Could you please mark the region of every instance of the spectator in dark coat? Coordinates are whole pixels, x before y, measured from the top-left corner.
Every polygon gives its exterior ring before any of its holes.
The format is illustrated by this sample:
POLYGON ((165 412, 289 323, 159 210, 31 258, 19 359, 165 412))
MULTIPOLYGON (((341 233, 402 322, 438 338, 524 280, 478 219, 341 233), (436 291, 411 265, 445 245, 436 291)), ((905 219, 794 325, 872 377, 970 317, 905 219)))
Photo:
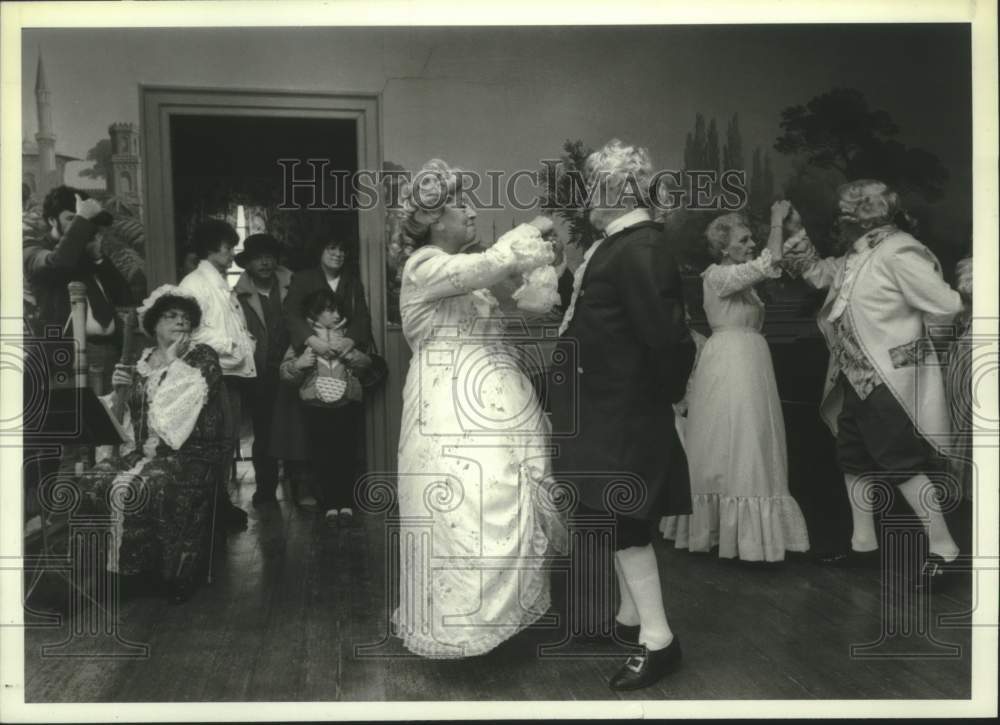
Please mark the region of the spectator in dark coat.
POLYGON ((248 330, 256 342, 254 354, 257 377, 252 380, 249 399, 254 437, 252 455, 256 486, 252 501, 255 506, 276 502, 276 492, 278 481, 278 459, 269 454, 276 401, 279 389, 278 371, 288 342, 287 329, 283 312, 283 304, 291 282, 292 272, 278 263, 281 247, 277 239, 267 234, 254 234, 244 240, 244 250, 235 257, 236 264, 244 269, 233 290, 243 309, 248 330))
MULTIPOLYGON (((343 238, 323 239, 314 249, 317 266, 295 272, 284 303, 285 318, 291 346, 298 355, 308 346, 318 355, 328 357, 330 353, 345 354, 355 348, 362 352, 369 352, 372 338, 371 319, 364 288, 343 238), (337 349, 331 351, 330 344, 318 338, 303 312, 305 299, 318 290, 329 289, 335 292, 344 304, 344 316, 349 320, 343 338, 333 343, 337 349)), ((294 416, 302 414, 295 389, 285 384, 280 393, 275 415, 282 416, 287 423, 275 427, 272 443, 272 455, 278 455, 284 460, 308 458, 308 452, 303 444, 306 436, 300 434, 302 423, 294 416)), ((303 484, 307 478, 311 481, 316 473, 308 474, 300 473, 293 468, 293 476, 299 483, 298 503, 309 508, 318 505, 315 497, 305 492, 303 484)), ((353 440, 358 450, 343 451, 343 455, 353 456, 358 464, 364 463, 364 439, 361 416, 357 416, 354 424, 359 430, 353 440)))

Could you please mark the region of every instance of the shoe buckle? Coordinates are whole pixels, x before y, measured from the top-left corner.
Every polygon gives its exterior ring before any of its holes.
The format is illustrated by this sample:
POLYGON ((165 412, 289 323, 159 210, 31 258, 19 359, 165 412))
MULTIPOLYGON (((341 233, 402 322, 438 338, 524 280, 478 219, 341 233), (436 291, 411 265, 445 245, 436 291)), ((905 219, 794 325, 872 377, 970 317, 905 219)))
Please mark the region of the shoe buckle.
POLYGON ((932 578, 942 574, 943 570, 937 562, 925 562, 922 572, 923 575, 932 578))
POLYGON ((646 659, 646 656, 634 655, 628 658, 624 666, 637 674, 640 673, 646 659))

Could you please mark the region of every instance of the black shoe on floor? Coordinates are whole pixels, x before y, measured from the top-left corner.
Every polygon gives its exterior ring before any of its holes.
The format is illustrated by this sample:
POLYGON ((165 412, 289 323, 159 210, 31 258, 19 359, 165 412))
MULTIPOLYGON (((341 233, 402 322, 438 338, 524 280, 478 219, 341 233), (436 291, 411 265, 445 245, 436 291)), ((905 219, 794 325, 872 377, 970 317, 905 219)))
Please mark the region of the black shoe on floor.
POLYGON ((860 552, 852 550, 841 552, 822 554, 817 557, 817 561, 822 565, 834 568, 855 569, 879 569, 881 565, 881 555, 879 549, 867 552, 860 552))
POLYGON ((960 565, 958 559, 948 562, 939 555, 930 553, 922 567, 917 580, 917 589, 925 591, 940 591, 953 587, 966 569, 960 565))
POLYGON ((670 645, 662 649, 650 651, 644 647, 642 653, 630 656, 622 667, 611 680, 609 684, 611 689, 617 691, 625 691, 641 689, 652 685, 680 668, 682 656, 679 640, 676 635, 670 645))

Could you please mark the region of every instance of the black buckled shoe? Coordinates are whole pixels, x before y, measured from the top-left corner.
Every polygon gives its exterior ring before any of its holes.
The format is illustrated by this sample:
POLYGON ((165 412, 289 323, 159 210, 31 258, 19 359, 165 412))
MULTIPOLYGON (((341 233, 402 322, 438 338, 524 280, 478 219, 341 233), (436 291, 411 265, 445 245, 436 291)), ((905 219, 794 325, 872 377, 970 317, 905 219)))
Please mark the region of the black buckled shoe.
POLYGON ((617 691, 625 691, 641 689, 652 685, 680 668, 682 656, 679 638, 675 635, 670 645, 660 650, 649 650, 644 647, 642 653, 630 656, 622 667, 611 680, 609 684, 611 689, 617 691))
POLYGON ((931 553, 927 558, 920 572, 917 582, 917 589, 923 591, 933 590, 940 591, 950 588, 956 584, 960 574, 966 569, 959 564, 958 558, 948 563, 939 555, 931 553))

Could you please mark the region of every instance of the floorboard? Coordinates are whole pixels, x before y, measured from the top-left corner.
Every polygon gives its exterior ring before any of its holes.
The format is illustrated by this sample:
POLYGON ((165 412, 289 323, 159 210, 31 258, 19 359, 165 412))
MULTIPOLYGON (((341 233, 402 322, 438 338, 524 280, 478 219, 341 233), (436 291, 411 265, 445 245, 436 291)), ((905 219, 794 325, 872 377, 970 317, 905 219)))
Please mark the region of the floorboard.
MULTIPOLYGON (((429 661, 409 656, 388 633, 387 552, 382 518, 362 518, 355 529, 330 528, 319 513, 302 510, 284 500, 277 506, 255 510, 249 502, 254 487, 244 462, 235 501, 250 513, 248 530, 228 535, 214 557, 215 579, 184 605, 173 606, 152 595, 123 602, 119 628, 126 639, 150 644, 151 656, 143 660, 41 656, 41 647, 66 639, 69 627, 28 629, 25 647, 27 702, 244 701, 661 700, 968 698, 970 693, 970 629, 966 626, 944 627, 932 621, 930 630, 939 641, 959 645, 959 657, 851 658, 851 646, 876 641, 884 626, 879 573, 826 569, 801 556, 776 565, 753 565, 675 550, 670 542, 657 542, 665 600, 671 625, 684 645, 684 669, 644 692, 615 695, 605 683, 625 658, 613 643, 572 650, 587 656, 538 657, 537 646, 559 641, 560 631, 539 625, 486 655, 461 661, 429 661)), ((966 611, 972 606, 967 582, 957 590, 920 596, 932 617, 966 611)))

